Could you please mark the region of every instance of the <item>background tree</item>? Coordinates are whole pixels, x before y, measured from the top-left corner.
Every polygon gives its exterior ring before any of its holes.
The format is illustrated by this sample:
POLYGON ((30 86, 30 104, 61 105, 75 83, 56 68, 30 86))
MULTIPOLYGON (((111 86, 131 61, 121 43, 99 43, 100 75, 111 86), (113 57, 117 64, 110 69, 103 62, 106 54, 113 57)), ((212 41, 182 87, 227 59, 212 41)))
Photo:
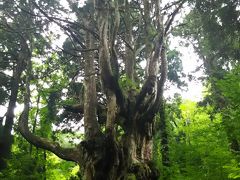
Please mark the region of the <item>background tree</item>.
POLYGON ((31 17, 25 14, 24 18, 23 13, 10 1, 1 4, 1 64, 3 64, 2 69, 3 82, 5 81, 5 89, 9 94, 9 99, 7 111, 5 115, 1 117, 0 127, 1 131, 0 146, 0 169, 3 169, 6 165, 4 159, 8 158, 10 154, 11 150, 11 146, 13 142, 13 138, 11 132, 13 127, 14 121, 14 109, 16 105, 18 96, 19 86, 21 82, 21 76, 26 66, 26 62, 31 58, 31 43, 33 43, 32 36, 28 33, 33 31, 29 29, 33 25, 31 17), (12 71, 11 77, 7 76, 4 70, 12 71), (10 78, 9 86, 6 82, 9 81, 5 78, 10 78), (5 122, 3 126, 3 124, 3 118, 5 122))
MULTIPOLYGON (((240 25, 239 20, 239 3, 236 1, 217 1, 213 2, 209 1, 201 2, 203 1, 195 1, 194 4, 195 7, 190 13, 185 20, 187 25, 183 28, 181 32, 184 38, 185 36, 193 46, 195 50, 203 61, 203 67, 207 76, 207 80, 206 83, 209 89, 210 94, 206 97, 203 104, 208 103, 214 104, 216 112, 218 112, 227 107, 229 102, 227 97, 222 93, 222 89, 217 85, 219 80, 225 79, 225 75, 227 74, 239 66, 239 60, 240 56, 239 51, 239 29, 240 25)), ((239 140, 233 137, 230 132, 229 136, 231 136, 230 141, 232 149, 233 148, 239 149, 239 140)), ((226 116, 223 120, 224 121, 228 119, 226 116)), ((225 123, 227 128, 228 123, 225 123)))
MULTIPOLYGON (((239 53, 239 26, 240 28, 239 19, 239 2, 235 1, 193 1, 194 9, 187 16, 184 23, 186 23, 179 32, 184 37, 191 43, 198 54, 201 60, 203 60, 203 68, 206 76, 205 83, 209 91, 203 101, 199 103, 201 106, 205 106, 209 104, 213 105, 214 109, 212 116, 213 117, 215 113, 221 113, 222 117, 222 124, 224 125, 229 144, 229 148, 234 155, 236 159, 239 159, 239 139, 237 131, 238 127, 238 118, 236 107, 238 106, 236 102, 233 98, 239 92, 236 89, 236 79, 238 79, 237 70, 238 72, 240 54, 239 53), (233 79, 235 79, 235 83, 233 83, 233 79)), ((233 171, 232 172, 228 177, 234 179, 239 177, 238 167, 235 162, 240 162, 233 160, 231 165, 226 166, 233 171), (234 167, 236 171, 233 172, 234 167)))
MULTIPOLYGON (((26 75, 25 71, 27 62, 31 59, 36 63, 36 59, 43 58, 43 55, 48 52, 49 57, 46 63, 47 65, 52 58, 53 60, 54 54, 50 56, 49 47, 50 39, 45 33, 48 29, 48 25, 44 19, 42 20, 40 16, 33 16, 33 11, 37 9, 32 6, 33 4, 26 1, 9 1, 1 3, 1 85, 1 90, 4 90, 1 94, 1 104, 4 105, 8 102, 6 114, 1 114, 0 129, 0 162, 1 171, 5 175, 4 178, 9 177, 10 179, 14 179, 20 175, 27 178, 36 175, 34 170, 32 176, 28 173, 35 169, 37 173, 45 173, 44 169, 46 161, 46 151, 37 150, 33 150, 31 145, 29 149, 29 144, 23 143, 23 139, 16 133, 15 125, 16 121, 14 111, 17 103, 23 103, 23 88, 25 81, 26 75), (8 163, 8 168, 15 167, 14 171, 9 173, 6 168, 8 163), (22 164, 17 163, 17 159, 21 159, 22 164), (7 101, 5 98, 9 96, 7 101), (16 169, 22 169, 17 171, 16 169)), ((52 118, 51 112, 54 111, 53 99, 54 95, 48 97, 49 92, 46 93, 47 89, 43 89, 41 79, 47 79, 46 75, 49 71, 48 66, 35 65, 34 68, 35 72, 31 75, 34 79, 31 85, 33 87, 37 87, 38 94, 33 96, 32 109, 30 113, 31 129, 32 133, 37 133, 39 127, 37 127, 39 116, 41 116, 41 129, 45 129, 40 134, 44 136, 49 135, 50 126, 49 122, 44 122, 44 116, 48 116, 52 118), (39 104, 42 105, 48 103, 41 100, 49 101, 49 106, 40 109, 39 104)), ((32 93, 37 93, 33 89, 32 93)))

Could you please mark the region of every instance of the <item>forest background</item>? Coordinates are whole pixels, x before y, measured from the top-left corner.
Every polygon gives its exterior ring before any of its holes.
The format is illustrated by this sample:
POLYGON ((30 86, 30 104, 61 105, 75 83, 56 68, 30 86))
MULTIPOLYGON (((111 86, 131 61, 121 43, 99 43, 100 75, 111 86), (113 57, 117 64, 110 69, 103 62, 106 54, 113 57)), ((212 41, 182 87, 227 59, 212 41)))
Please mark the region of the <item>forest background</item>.
POLYGON ((0 114, 0 179, 82 179, 105 177, 105 179, 113 179, 117 176, 128 179, 194 179, 240 179, 240 63, 240 3, 236 0, 202 0, 148 1, 127 1, 123 0, 107 1, 67 1, 63 3, 53 0, 41 0, 37 1, 25 0, 0 1, 0 105, 6 107, 6 112, 0 114), (182 98, 180 93, 175 93, 168 98, 169 90, 177 92, 187 88, 187 81, 201 81, 204 88, 203 98, 199 100, 182 98), (192 61, 180 53, 181 47, 192 49, 199 59, 193 74, 183 72, 182 61, 192 61), (105 159, 105 155, 99 152, 99 148, 115 158, 110 162, 105 159), (98 163, 104 166, 105 175, 98 174, 99 168, 98 163), (181 39, 180 44, 173 46, 174 39, 181 39), (111 143, 107 148, 104 140, 111 143), (126 169, 122 168, 121 163, 126 165, 126 169), (16 107, 24 107, 16 111, 16 107), (130 150, 124 150, 128 145, 130 150), (126 140, 125 135, 130 141, 126 140))

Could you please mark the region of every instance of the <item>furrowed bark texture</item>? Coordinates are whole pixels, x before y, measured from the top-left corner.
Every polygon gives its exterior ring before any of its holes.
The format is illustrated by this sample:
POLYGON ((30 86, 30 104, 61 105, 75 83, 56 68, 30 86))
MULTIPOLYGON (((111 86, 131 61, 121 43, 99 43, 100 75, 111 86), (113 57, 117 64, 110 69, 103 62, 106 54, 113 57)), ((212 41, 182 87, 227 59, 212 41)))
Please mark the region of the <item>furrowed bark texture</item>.
MULTIPOLYGON (((93 7, 88 13, 93 13, 84 22, 88 21, 87 29, 84 29, 85 35, 84 44, 80 47, 85 47, 84 58, 85 62, 84 99, 84 103, 77 106, 65 106, 64 109, 74 112, 79 113, 84 115, 85 140, 80 143, 76 148, 67 149, 60 146, 59 144, 34 135, 28 130, 28 119, 30 95, 29 88, 31 69, 31 64, 28 65, 28 69, 25 99, 25 108, 19 121, 19 128, 22 135, 31 143, 38 147, 46 149, 54 153, 62 159, 73 161, 79 163, 83 175, 83 179, 92 180, 112 180, 133 178, 134 177, 139 180, 155 179, 159 179, 159 173, 152 163, 154 119, 156 114, 160 110, 162 132, 162 144, 168 144, 167 137, 165 133, 166 128, 164 110, 163 92, 165 83, 167 76, 167 62, 165 54, 165 37, 174 17, 176 13, 171 14, 165 28, 160 6, 161 0, 139 2, 139 24, 136 24, 135 14, 133 13, 133 2, 129 1, 118 1, 96 0, 86 2, 93 7), (135 74, 137 74, 136 65, 136 58, 141 56, 147 62, 145 80, 139 90, 128 84, 126 90, 120 83, 120 69, 128 81, 132 83, 136 82, 135 74), (99 78, 101 81, 101 92, 105 99, 104 109, 101 102, 97 102, 96 77, 95 68, 99 68, 99 78), (133 30, 136 26, 140 26, 143 21, 144 25, 142 32, 136 35, 133 30), (125 64, 120 68, 121 61, 125 64), (104 114, 100 119, 98 114, 104 114), (101 118, 106 119, 100 123, 101 118), (97 48, 97 52, 91 51, 97 48), (92 33, 93 29, 97 32, 92 33), (140 42, 143 44, 135 45, 140 42), (121 45, 117 44, 121 41, 121 45)), ((168 150, 163 148, 163 152, 164 161, 168 163, 168 150)))
MULTIPOLYGON (((96 94, 96 85, 95 76, 94 59, 94 55, 93 51, 90 51, 85 53, 85 60, 86 58, 85 65, 85 72, 84 91, 85 89, 84 98, 84 127, 86 138, 86 139, 90 139, 100 134, 100 128, 97 121, 96 116, 97 99, 96 94)), ((91 34, 87 32, 86 37, 86 47, 89 49, 93 48, 93 38, 91 34)))
POLYGON ((125 10, 125 16, 124 20, 125 20, 126 31, 125 42, 128 44, 125 44, 125 66, 126 74, 127 78, 128 78, 132 81, 134 81, 134 74, 135 58, 134 51, 133 38, 132 29, 133 27, 131 21, 130 6, 128 1, 126 1, 125 10))

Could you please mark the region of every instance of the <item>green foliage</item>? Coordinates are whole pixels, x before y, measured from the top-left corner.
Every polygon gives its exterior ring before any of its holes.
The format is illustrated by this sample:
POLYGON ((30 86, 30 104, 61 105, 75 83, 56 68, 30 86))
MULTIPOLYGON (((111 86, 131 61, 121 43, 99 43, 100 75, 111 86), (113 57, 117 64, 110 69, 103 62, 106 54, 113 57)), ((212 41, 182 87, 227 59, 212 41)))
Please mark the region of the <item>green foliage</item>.
MULTIPOLYGON (((155 149, 155 153, 154 155, 158 157, 157 161, 162 173, 163 179, 171 179, 176 180, 187 179, 191 180, 200 179, 208 180, 216 179, 223 180, 234 176, 230 173, 237 174, 239 165, 233 164, 231 163, 234 158, 233 154, 229 151, 228 142, 228 137, 226 133, 224 124, 222 122, 222 117, 220 113, 216 114, 213 114, 214 108, 210 106, 202 107, 198 107, 196 102, 188 101, 180 101, 176 99, 172 103, 168 105, 169 112, 174 112, 172 113, 168 113, 168 119, 170 123, 170 127, 168 130, 170 137, 170 160, 171 162, 170 167, 165 167, 160 164, 161 158, 159 149, 155 149)), ((156 138, 155 143, 159 144, 156 138)))
POLYGON ((136 176, 133 174, 129 174, 127 178, 127 180, 136 180, 136 176))
POLYGON ((63 179, 61 180, 74 179, 78 179, 79 166, 72 162, 68 162, 61 159, 51 153, 48 153, 41 149, 33 148, 31 155, 29 152, 30 145, 20 136, 17 133, 15 136, 15 142, 12 148, 12 155, 8 162, 8 168, 1 172, 0 173, 0 179, 7 180, 11 179, 15 180, 28 179, 43 179, 45 178, 51 180, 58 180, 63 179))
POLYGON ((35 179, 37 178, 40 179, 44 177, 39 173, 37 172, 36 165, 36 160, 27 154, 28 155, 24 154, 16 153, 8 162, 8 168, 1 173, 0 174, 0 179, 6 180, 11 179, 17 179, 15 180, 22 179, 35 179))
MULTIPOLYGON (((218 87, 222 97, 223 100, 224 98, 224 106, 221 111, 223 118, 223 122, 225 126, 226 132, 227 132, 230 143, 233 143, 233 141, 236 141, 236 143, 240 143, 240 136, 239 132, 240 126, 240 108, 239 110, 240 102, 240 92, 239 90, 240 86, 239 82, 240 76, 240 70, 239 66, 237 66, 234 68, 225 75, 223 79, 216 82, 217 86, 218 87)), ((237 148, 233 148, 233 151, 238 151, 239 147, 235 147, 237 148)))
MULTIPOLYGON (((171 103, 166 103, 167 129, 170 139, 169 145, 171 163, 169 168, 162 165, 161 148, 158 132, 154 140, 154 159, 162 174, 162 178, 175 180, 190 179, 210 179, 240 179, 239 157, 229 150, 229 144, 234 140, 240 141, 240 112, 239 108, 240 102, 239 64, 239 2, 231 0, 222 0, 212 1, 192 0, 195 8, 187 16, 184 21, 185 26, 181 26, 176 32, 192 42, 200 57, 204 57, 205 62, 210 68, 205 65, 207 75, 211 76, 211 87, 217 88, 211 93, 218 92, 224 101, 221 111, 217 113, 213 106, 198 107, 195 102, 187 101, 182 102, 181 98, 177 95, 171 103)), ((21 52, 26 56, 27 48, 21 49, 23 38, 30 50, 33 63, 31 79, 31 109, 29 119, 29 125, 34 134, 56 140, 65 147, 70 147, 76 143, 75 139, 82 140, 82 135, 80 131, 76 132, 65 130, 62 124, 75 127, 81 125, 82 116, 74 115, 63 110, 62 106, 77 104, 83 97, 83 83, 78 78, 83 76, 83 71, 85 43, 84 34, 78 23, 84 21, 87 13, 93 10, 92 6, 88 4, 84 7, 79 7, 78 3, 72 2, 69 7, 75 12, 79 22, 68 23, 63 21, 58 21, 70 37, 63 44, 64 53, 52 49, 51 41, 58 36, 54 37, 53 32, 49 32, 49 18, 42 18, 43 14, 29 1, 24 0, 18 1, 9 0, 0 3, 1 12, 0 25, 0 105, 5 104, 9 96, 10 82, 12 78, 8 75, 16 65, 21 52), (65 132, 60 135, 57 128, 65 132), (36 16, 31 16, 31 13, 36 13, 36 16)), ((64 161, 45 151, 31 146, 16 133, 16 128, 14 128, 14 135, 15 139, 12 150, 12 155, 8 162, 8 167, 5 171, 0 173, 0 179, 78 179, 79 168, 76 164, 64 161)), ((131 80, 124 75, 120 75, 119 84, 125 93, 140 91, 140 85, 144 80, 144 71, 140 64, 146 57, 143 41, 148 41, 149 51, 153 48, 153 42, 157 34, 154 23, 149 23, 146 29, 138 24, 145 12, 139 12, 134 10, 128 14, 133 26, 132 33, 135 38, 136 71, 139 76, 135 82, 131 80)), ((168 80, 177 84, 179 88, 184 83, 181 78, 184 74, 182 73, 181 54, 175 50, 169 50, 167 54, 168 64, 168 80)), ((70 11, 60 7, 57 0, 41 0, 37 2, 42 10, 50 15, 57 15, 61 10, 70 11)), ((21 103, 24 80, 25 72, 20 83, 20 90, 17 102, 21 103)), ((121 53, 123 46, 121 40, 116 44, 120 59, 124 59, 121 53)), ((124 24, 120 24, 120 36, 125 38, 124 24)), ((139 1, 129 1, 132 9, 138 6, 139 1)), ((118 138, 123 134, 123 130, 118 128, 118 138)), ((129 174, 128 179, 137 179, 135 175, 129 174)), ((120 73, 125 72, 120 64, 120 73)), ((95 66, 98 72, 98 61, 95 66)), ((89 28, 96 30, 95 26, 89 28)), ((98 54, 96 49, 94 56, 98 54)), ((155 120, 159 122, 159 116, 155 120)), ((140 165, 141 169, 146 168, 140 165)))
POLYGON ((167 52, 168 68, 168 80, 171 82, 176 83, 179 88, 182 86, 186 86, 186 83, 180 78, 185 77, 185 74, 183 73, 183 69, 182 64, 181 55, 178 51, 174 50, 170 50, 167 52))
MULTIPOLYGON (((219 0, 213 1, 208 0, 204 1, 198 0, 193 0, 192 2, 194 6, 193 10, 187 15, 184 21, 186 25, 177 30, 178 34, 186 38, 192 44, 199 56, 203 61, 204 67, 207 77, 208 91, 208 95, 202 103, 198 103, 205 106, 203 110, 206 111, 209 117, 205 117, 202 115, 198 117, 198 124, 197 129, 193 126, 192 127, 194 117, 187 121, 182 129, 184 133, 184 140, 189 140, 188 133, 195 138, 188 143, 193 146, 196 141, 201 142, 204 138, 210 140, 208 145, 209 149, 214 148, 214 151, 208 152, 208 157, 203 158, 198 162, 200 165, 205 163, 208 166, 214 162, 213 158, 218 159, 218 163, 222 167, 218 169, 211 169, 211 172, 216 171, 216 174, 220 174, 223 179, 238 178, 239 156, 240 147, 239 145, 240 139, 239 130, 240 126, 239 95, 239 56, 240 58, 239 49, 239 16, 240 14, 238 1, 219 0), (199 121, 209 119, 211 123, 208 122, 208 127, 204 127, 199 121), (203 138, 199 139, 200 135, 205 132, 208 134, 203 138), (217 154, 221 154, 221 158, 219 158, 217 154), (208 109, 210 103, 212 107, 208 109), (216 138, 211 135, 216 134, 216 138), (223 147, 218 147, 220 143, 223 147), (193 135, 197 132, 200 134, 193 135), (222 139, 219 141, 215 138, 222 139), (225 160, 221 159, 225 156, 225 160)), ((185 119, 190 119, 186 116, 193 117, 199 114, 199 110, 191 113, 189 107, 182 107, 182 111, 188 109, 185 115, 185 119)), ((210 174, 212 179, 220 179, 210 174)), ((208 179, 208 175, 203 179, 208 179)), ((200 154, 203 148, 200 146, 201 149, 200 154)))
POLYGON ((240 177, 240 163, 235 160, 234 158, 229 164, 224 166, 224 167, 228 173, 229 174, 228 177, 230 179, 239 179, 240 177))
POLYGON ((236 66, 236 67, 226 74, 222 80, 217 81, 217 85, 218 87, 221 91, 222 95, 226 98, 227 98, 228 102, 235 105, 240 105, 240 90, 239 92, 240 86, 240 81, 239 83, 240 75, 240 66, 236 66))
POLYGON ((135 82, 134 82, 125 75, 122 75, 119 80, 120 87, 126 92, 128 92, 132 90, 139 92, 140 91, 139 84, 135 82))
POLYGON ((72 162, 67 162, 63 160, 62 160, 56 156, 52 154, 49 154, 47 158, 47 162, 46 167, 47 171, 46 172, 47 179, 52 180, 61 180, 74 179, 78 179, 78 175, 77 174, 79 171, 79 166, 72 162))

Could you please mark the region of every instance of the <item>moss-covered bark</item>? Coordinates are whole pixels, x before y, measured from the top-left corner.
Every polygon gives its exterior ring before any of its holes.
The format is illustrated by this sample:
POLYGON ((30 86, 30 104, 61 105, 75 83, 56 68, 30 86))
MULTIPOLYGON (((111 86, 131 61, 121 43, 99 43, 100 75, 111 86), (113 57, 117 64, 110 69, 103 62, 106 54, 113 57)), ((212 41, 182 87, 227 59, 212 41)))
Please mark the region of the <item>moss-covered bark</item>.
MULTIPOLYGON (((81 113, 84 117, 84 123, 85 139, 76 148, 63 148, 59 144, 34 135, 29 131, 28 124, 28 116, 30 107, 29 103, 30 99, 29 78, 31 75, 30 69, 27 73, 26 80, 25 109, 20 119, 19 128, 23 136, 30 142, 38 147, 46 149, 54 153, 63 159, 77 162, 80 166, 84 179, 91 180, 97 179, 98 180, 136 179, 141 180, 156 179, 159 177, 159 173, 151 162, 153 149, 152 144, 154 125, 154 118, 163 100, 163 96, 164 82, 166 81, 167 65, 164 48, 165 38, 175 16, 184 1, 177 1, 176 5, 179 5, 174 12, 169 15, 165 24, 163 21, 163 16, 160 5, 161 1, 157 0, 150 3, 146 0, 137 2, 131 1, 123 1, 89 0, 81 10, 87 10, 82 12, 77 11, 78 18, 80 26, 76 26, 77 28, 85 27, 80 30, 71 31, 75 26, 71 25, 67 29, 75 40, 77 35, 84 34, 78 40, 84 39, 80 45, 83 49, 84 61, 85 68, 84 69, 84 103, 77 112, 81 113), (135 66, 139 59, 147 61, 145 79, 146 80, 137 82, 136 74, 143 76, 135 66), (138 87, 128 86, 124 89, 120 84, 119 74, 124 76, 132 83, 138 83, 138 87), (97 88, 96 79, 101 81, 101 87, 97 88), (102 103, 105 108, 99 108, 98 103, 102 103), (96 114, 105 114, 101 119, 96 114), (98 93, 102 95, 101 100, 97 98, 98 93), (121 134, 116 130, 121 128, 121 134), (133 32, 137 28, 139 32, 133 32), (145 28, 141 29, 142 24, 145 28), (98 72, 94 71, 98 68, 98 72), (98 111, 106 111, 103 113, 98 111)), ((41 13, 50 20, 58 21, 58 19, 51 18, 34 3, 41 13)), ((70 110, 74 108, 65 108, 70 110)))
POLYGON ((97 180, 101 179, 106 180, 123 180, 128 179, 147 180, 145 179, 153 180, 159 178, 159 171, 150 160, 134 161, 129 156, 129 152, 131 151, 131 147, 121 146, 116 141, 112 139, 112 135, 108 137, 99 137, 94 140, 90 141, 86 141, 82 142, 81 146, 84 150, 85 153, 83 157, 83 165, 81 166, 83 177, 83 179, 92 180, 96 179, 97 180))

